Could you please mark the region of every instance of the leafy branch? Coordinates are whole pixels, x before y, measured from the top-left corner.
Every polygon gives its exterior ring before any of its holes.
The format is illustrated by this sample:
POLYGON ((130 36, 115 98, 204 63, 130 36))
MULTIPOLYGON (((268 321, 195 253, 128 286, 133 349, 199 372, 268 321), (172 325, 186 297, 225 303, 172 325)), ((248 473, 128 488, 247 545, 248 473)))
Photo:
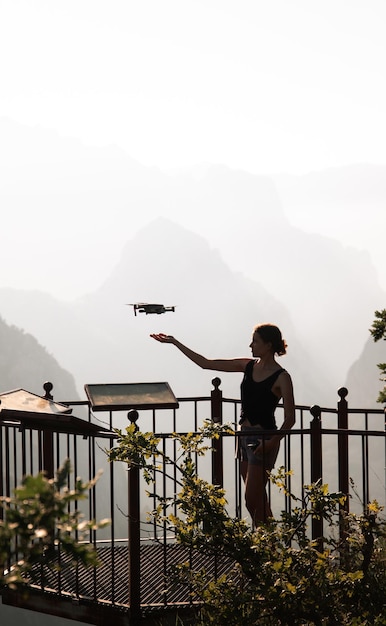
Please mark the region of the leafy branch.
MULTIPOLYGON (((375 311, 375 320, 374 320, 371 328, 369 329, 375 343, 381 339, 386 340, 386 308, 381 311, 375 311)), ((381 370, 381 375, 380 379, 382 382, 386 382, 386 363, 380 363, 376 366, 381 370)), ((378 397, 377 402, 382 403, 386 403, 386 385, 380 392, 378 397)))
MULTIPOLYGON (((28 581, 28 572, 36 563, 43 563, 49 566, 51 557, 55 557, 59 548, 75 562, 80 562, 86 566, 95 566, 99 563, 95 549, 86 539, 90 530, 96 530, 108 524, 110 520, 101 520, 98 524, 94 520, 86 521, 74 503, 87 498, 87 493, 95 484, 99 476, 88 482, 83 482, 77 477, 73 490, 68 488, 68 481, 71 470, 70 460, 66 460, 58 470, 54 479, 48 479, 42 472, 34 476, 29 475, 24 478, 20 486, 15 489, 13 497, 0 497, 0 506, 3 510, 3 517, 0 521, 0 587, 6 585, 13 588, 28 581)), ((57 559, 53 558, 54 567, 57 567, 57 559)))
POLYGON ((198 603, 197 624, 212 624, 228 626, 275 624, 280 625, 321 624, 381 624, 384 609, 383 602, 386 592, 385 553, 385 522, 381 515, 382 509, 377 502, 369 503, 361 517, 346 513, 342 508, 346 497, 343 493, 330 493, 327 485, 320 482, 304 486, 301 499, 286 489, 288 472, 281 468, 271 478, 273 484, 284 491, 294 504, 290 512, 283 511, 278 520, 272 520, 254 530, 242 519, 231 517, 227 511, 225 490, 200 478, 193 459, 212 449, 207 440, 234 432, 229 426, 205 423, 199 432, 173 436, 183 453, 174 461, 158 449, 159 439, 152 433, 140 433, 130 426, 118 436, 117 447, 108 452, 110 460, 119 460, 143 469, 148 482, 155 482, 155 473, 161 472, 165 462, 171 463, 178 474, 180 491, 169 498, 155 495, 161 503, 150 513, 157 525, 166 524, 169 530, 174 532, 177 542, 208 557, 227 563, 227 572, 217 578, 204 569, 195 570, 190 561, 170 567, 169 584, 186 585, 194 602, 198 603), (313 518, 325 520, 329 535, 323 538, 323 546, 309 538, 308 525, 313 518), (346 533, 341 536, 340 532, 342 522, 346 533), (167 513, 171 505, 174 513, 167 513))

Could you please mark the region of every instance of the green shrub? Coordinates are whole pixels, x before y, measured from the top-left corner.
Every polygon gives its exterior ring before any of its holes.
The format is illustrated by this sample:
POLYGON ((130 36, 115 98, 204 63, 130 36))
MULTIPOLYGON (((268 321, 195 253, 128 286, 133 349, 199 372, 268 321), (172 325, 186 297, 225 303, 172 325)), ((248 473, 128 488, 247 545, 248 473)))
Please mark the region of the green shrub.
MULTIPOLYGON (((375 343, 381 339, 386 340, 386 308, 381 311, 375 311, 375 320, 374 320, 371 328, 369 329, 375 343)), ((381 375, 380 380, 385 383, 386 381, 386 363, 380 363, 376 366, 380 369, 381 375)), ((382 403, 386 403, 386 386, 380 391, 377 402, 382 403)))
MULTIPOLYGON (((224 490, 199 478, 193 458, 195 454, 202 455, 208 451, 207 437, 220 437, 222 431, 231 431, 230 427, 206 423, 199 433, 173 436, 181 448, 181 454, 176 462, 158 449, 159 440, 151 433, 140 433, 133 424, 123 432, 119 430, 117 446, 108 452, 111 461, 119 460, 142 469, 148 483, 155 482, 155 474, 166 466, 158 463, 165 460, 178 474, 179 494, 166 499, 153 493, 159 503, 151 514, 157 524, 165 524, 175 535, 177 542, 196 550, 228 559, 230 564, 229 572, 216 579, 204 570, 195 571, 189 563, 181 563, 170 570, 170 584, 184 582, 191 593, 192 603, 198 603, 196 624, 224 626, 257 625, 356 625, 384 624, 384 600, 386 596, 385 549, 385 524, 378 502, 369 503, 362 515, 347 514, 344 510, 345 495, 338 493, 329 493, 328 486, 318 483, 304 486, 302 500, 288 493, 293 503, 291 513, 282 512, 281 517, 253 530, 245 520, 232 517, 226 511, 227 502, 224 490), (313 518, 323 519, 329 530, 328 534, 315 540, 309 539, 309 525, 313 518)), ((286 474, 282 468, 270 478, 276 487, 285 490, 286 474)))
MULTIPOLYGON (((75 502, 86 498, 89 490, 95 483, 95 479, 85 484, 78 478, 73 490, 68 489, 68 478, 71 470, 70 461, 66 460, 53 479, 48 479, 42 472, 35 476, 26 476, 11 498, 4 497, 0 498, 4 519, 0 520, 0 588, 5 585, 11 588, 26 582, 28 572, 35 563, 44 563, 50 566, 50 556, 55 554, 59 546, 61 550, 75 561, 79 561, 87 566, 98 564, 97 554, 92 544, 82 541, 90 529, 94 530, 108 524, 108 519, 98 523, 84 520, 80 511, 71 506, 75 502)), ((57 559, 53 559, 54 566, 57 567, 57 559)))

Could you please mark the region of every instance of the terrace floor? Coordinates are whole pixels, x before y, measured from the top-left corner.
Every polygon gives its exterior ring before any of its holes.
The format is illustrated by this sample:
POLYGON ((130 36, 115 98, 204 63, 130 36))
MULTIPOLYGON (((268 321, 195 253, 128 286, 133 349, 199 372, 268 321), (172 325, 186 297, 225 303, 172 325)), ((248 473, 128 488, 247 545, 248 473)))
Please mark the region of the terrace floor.
MULTIPOLYGON (((121 619, 114 618, 115 624, 127 624, 136 623, 127 618, 130 612, 129 589, 128 546, 115 546, 113 549, 109 547, 97 547, 101 565, 96 568, 86 568, 81 565, 74 565, 69 558, 63 555, 56 561, 51 560, 49 564, 35 566, 31 573, 29 590, 44 603, 44 598, 49 599, 55 604, 64 600, 71 601, 73 605, 80 604, 94 606, 99 605, 105 615, 112 614, 121 615, 121 619), (60 562, 60 571, 56 567, 60 562)), ((204 569, 209 576, 217 577, 231 570, 232 564, 229 559, 199 554, 175 543, 162 544, 157 542, 141 544, 140 555, 140 581, 142 618, 159 612, 176 611, 176 608, 187 609, 192 605, 189 588, 181 583, 168 584, 166 574, 174 565, 188 561, 196 569, 204 569)), ((99 622, 88 622, 102 624, 109 623, 103 620, 99 622)), ((74 619, 80 619, 79 615, 74 615, 74 619)))

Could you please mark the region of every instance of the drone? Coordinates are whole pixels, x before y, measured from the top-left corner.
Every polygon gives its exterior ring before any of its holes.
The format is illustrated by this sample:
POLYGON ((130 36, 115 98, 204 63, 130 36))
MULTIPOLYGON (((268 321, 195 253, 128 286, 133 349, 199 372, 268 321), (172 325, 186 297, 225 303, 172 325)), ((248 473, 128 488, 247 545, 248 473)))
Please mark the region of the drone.
POLYGON ((146 315, 151 314, 162 314, 166 312, 175 312, 175 306, 165 306, 162 304, 137 303, 133 304, 129 304, 129 306, 133 306, 135 316, 137 315, 137 311, 141 313, 145 313, 146 315))

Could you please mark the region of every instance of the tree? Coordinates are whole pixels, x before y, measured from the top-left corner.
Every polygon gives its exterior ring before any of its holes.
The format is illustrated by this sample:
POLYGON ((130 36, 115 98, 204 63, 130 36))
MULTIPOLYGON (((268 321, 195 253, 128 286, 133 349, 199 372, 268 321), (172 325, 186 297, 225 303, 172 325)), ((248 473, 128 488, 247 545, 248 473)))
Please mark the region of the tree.
POLYGON ((0 497, 0 505, 4 513, 4 519, 0 519, 0 590, 3 585, 13 588, 28 582, 28 573, 35 564, 42 563, 57 569, 58 561, 55 557, 59 548, 75 561, 79 561, 86 566, 98 565, 97 553, 92 544, 83 540, 90 529, 95 530, 109 523, 109 519, 97 523, 93 521, 85 521, 80 511, 73 504, 87 497, 87 493, 93 486, 98 477, 86 483, 77 478, 74 489, 68 489, 68 478, 71 472, 70 461, 66 460, 61 468, 59 468, 54 479, 48 479, 43 472, 33 476, 29 475, 24 478, 21 485, 15 489, 13 497, 0 497))
MULTIPOLYGON (((328 486, 318 483, 305 486, 302 498, 286 492, 293 501, 291 513, 283 511, 279 520, 272 520, 253 531, 246 521, 228 515, 226 495, 223 489, 200 478, 193 459, 206 453, 211 447, 208 441, 234 431, 228 426, 205 423, 199 432, 173 436, 181 452, 177 459, 169 458, 158 446, 160 440, 152 433, 141 433, 133 424, 124 431, 117 430, 117 446, 108 452, 110 461, 121 461, 142 469, 147 482, 156 485, 155 476, 166 466, 176 473, 179 492, 169 498, 152 493, 158 503, 151 514, 156 522, 175 534, 176 541, 185 546, 229 563, 229 572, 216 579, 204 570, 195 570, 190 562, 180 563, 170 570, 169 585, 185 583, 191 593, 192 601, 198 605, 196 624, 221 626, 258 625, 294 626, 304 624, 319 626, 323 624, 358 625, 383 624, 384 597, 386 593, 385 550, 385 522, 380 518, 381 508, 375 500, 367 506, 363 515, 357 516, 342 512, 345 496, 340 493, 329 493, 328 486), (330 533, 320 541, 310 540, 306 527, 314 517, 326 519, 330 533), (338 531, 343 514, 345 531, 343 539, 338 531)), ((278 488, 286 490, 286 474, 282 467, 271 480, 278 488)))
MULTIPOLYGON (((375 311, 375 319, 372 325, 373 326, 369 329, 375 343, 381 339, 386 340, 386 308, 381 311, 375 311)), ((377 365, 380 370, 382 375, 380 379, 382 382, 386 382, 386 363, 381 363, 377 365)), ((381 403, 386 403, 386 385, 380 392, 377 401, 381 403)))

